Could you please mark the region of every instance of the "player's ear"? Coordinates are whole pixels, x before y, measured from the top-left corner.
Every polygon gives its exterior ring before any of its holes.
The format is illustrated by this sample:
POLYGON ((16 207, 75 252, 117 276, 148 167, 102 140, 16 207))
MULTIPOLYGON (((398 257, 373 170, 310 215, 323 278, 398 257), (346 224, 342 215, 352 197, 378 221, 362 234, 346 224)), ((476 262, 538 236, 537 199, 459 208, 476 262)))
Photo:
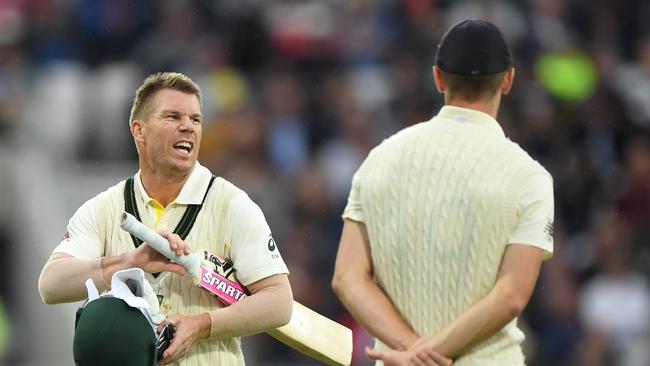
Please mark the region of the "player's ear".
POLYGON ((443 76, 442 75, 442 71, 436 66, 432 67, 432 71, 434 79, 437 89, 440 93, 444 93, 446 89, 446 87, 443 76))
POLYGON ((501 87, 501 91, 503 95, 507 95, 510 91, 513 85, 515 73, 515 69, 516 68, 512 67, 506 71, 504 79, 501 87))
POLYGON ((136 119, 135 119, 131 122, 130 129, 132 134, 136 142, 138 141, 142 141, 144 139, 143 128, 144 130, 144 125, 143 121, 136 119))

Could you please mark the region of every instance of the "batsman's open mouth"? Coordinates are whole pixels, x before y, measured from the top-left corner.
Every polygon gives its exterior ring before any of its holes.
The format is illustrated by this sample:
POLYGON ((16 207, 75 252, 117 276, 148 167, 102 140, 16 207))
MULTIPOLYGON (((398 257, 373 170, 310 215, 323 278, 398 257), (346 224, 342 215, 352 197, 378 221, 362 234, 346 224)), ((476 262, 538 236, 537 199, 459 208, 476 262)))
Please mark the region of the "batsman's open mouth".
POLYGON ((186 155, 188 155, 192 152, 193 148, 193 143, 188 141, 180 141, 173 145, 174 149, 186 155))

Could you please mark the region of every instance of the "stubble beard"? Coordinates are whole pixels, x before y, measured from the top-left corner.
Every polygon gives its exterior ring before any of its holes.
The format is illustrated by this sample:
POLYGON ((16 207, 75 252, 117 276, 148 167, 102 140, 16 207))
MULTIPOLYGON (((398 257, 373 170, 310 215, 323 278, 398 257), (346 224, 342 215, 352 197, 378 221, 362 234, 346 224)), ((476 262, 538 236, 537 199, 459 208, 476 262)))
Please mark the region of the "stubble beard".
POLYGON ((182 178, 190 174, 197 160, 193 158, 189 167, 185 168, 186 161, 178 165, 174 160, 175 159, 165 154, 157 154, 148 159, 149 170, 153 172, 156 175, 168 179, 175 179, 182 178))

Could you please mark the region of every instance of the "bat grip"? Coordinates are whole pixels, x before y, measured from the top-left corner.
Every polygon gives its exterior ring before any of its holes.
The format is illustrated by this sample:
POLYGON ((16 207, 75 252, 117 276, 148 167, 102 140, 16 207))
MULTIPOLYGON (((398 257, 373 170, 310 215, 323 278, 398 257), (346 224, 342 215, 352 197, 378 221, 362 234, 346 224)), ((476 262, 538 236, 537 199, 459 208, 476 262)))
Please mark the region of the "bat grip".
POLYGON ((133 216, 126 212, 122 212, 120 219, 120 227, 124 230, 144 241, 150 246, 163 255, 173 261, 183 266, 192 277, 196 277, 200 275, 200 265, 201 261, 199 256, 194 253, 184 256, 178 256, 171 249, 168 240, 163 237, 139 221, 133 216))

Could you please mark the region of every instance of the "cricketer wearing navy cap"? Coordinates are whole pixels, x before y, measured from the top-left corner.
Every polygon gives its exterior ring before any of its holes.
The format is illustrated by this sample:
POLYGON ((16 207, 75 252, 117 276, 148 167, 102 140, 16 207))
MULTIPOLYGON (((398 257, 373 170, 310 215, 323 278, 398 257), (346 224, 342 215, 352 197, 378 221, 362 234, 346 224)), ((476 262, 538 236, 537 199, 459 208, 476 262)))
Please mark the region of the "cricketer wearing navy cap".
POLYGON ((455 366, 525 366, 521 345, 525 335, 517 326, 517 316, 524 310, 535 286, 542 260, 551 257, 553 250, 553 187, 551 175, 518 145, 508 138, 496 119, 502 97, 510 92, 515 74, 512 57, 504 39, 497 27, 483 20, 465 20, 445 32, 438 46, 433 74, 438 91, 444 94, 445 106, 431 120, 410 126, 389 137, 371 151, 353 177, 347 205, 343 213, 344 222, 332 285, 339 298, 354 317, 376 340, 374 348, 365 350, 370 358, 383 362, 384 366, 420 365, 455 366))
POLYGON ((482 20, 465 20, 450 28, 441 39, 436 54, 436 66, 446 72, 459 75, 469 75, 474 76, 491 75, 505 71, 511 67, 513 63, 510 51, 501 33, 495 25, 482 20))

